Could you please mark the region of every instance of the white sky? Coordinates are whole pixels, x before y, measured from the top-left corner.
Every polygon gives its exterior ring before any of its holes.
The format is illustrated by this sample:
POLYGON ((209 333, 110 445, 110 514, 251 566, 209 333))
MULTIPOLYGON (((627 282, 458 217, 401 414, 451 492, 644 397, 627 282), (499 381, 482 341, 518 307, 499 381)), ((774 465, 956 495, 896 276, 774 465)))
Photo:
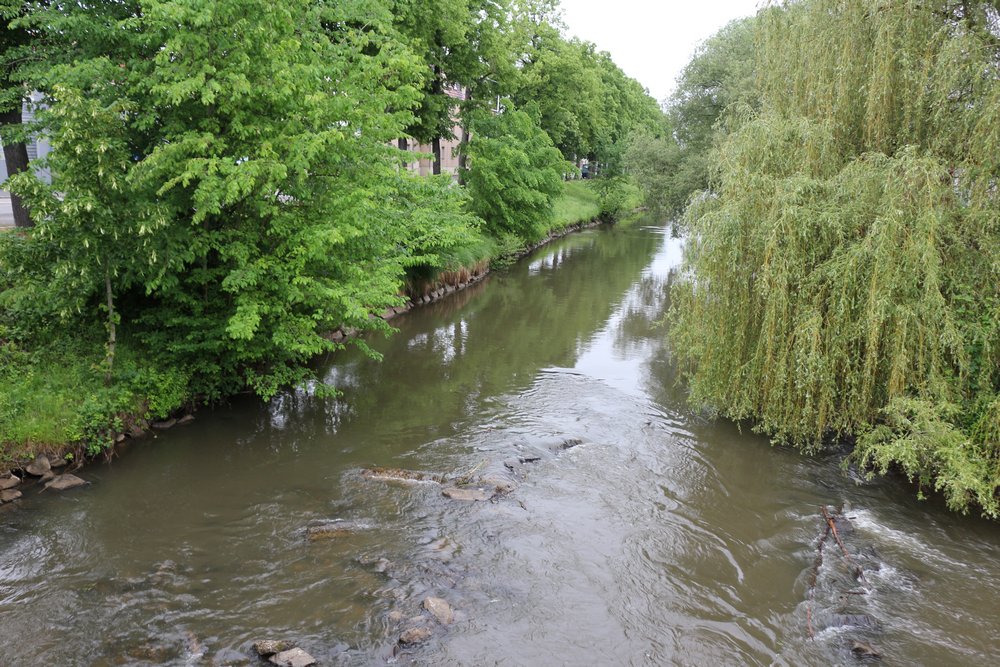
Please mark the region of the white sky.
POLYGON ((698 45, 731 20, 755 14, 762 0, 560 0, 569 35, 593 42, 602 50, 606 50, 623 71, 647 87, 654 98, 661 101, 673 91, 675 81, 698 45))

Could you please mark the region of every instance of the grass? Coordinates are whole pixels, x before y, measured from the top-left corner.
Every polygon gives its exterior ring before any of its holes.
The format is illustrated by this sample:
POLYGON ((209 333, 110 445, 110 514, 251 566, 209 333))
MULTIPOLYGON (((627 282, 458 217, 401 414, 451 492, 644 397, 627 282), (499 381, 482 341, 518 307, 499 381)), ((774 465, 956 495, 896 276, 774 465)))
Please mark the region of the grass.
POLYGON ((106 386, 102 366, 104 351, 102 342, 82 337, 66 336, 41 349, 28 352, 9 342, 0 342, 0 471, 14 467, 40 453, 64 453, 80 446, 92 455, 110 446, 116 434, 132 421, 147 418, 160 418, 180 407, 186 399, 189 378, 182 373, 170 370, 161 371, 151 364, 151 355, 143 354, 124 341, 118 347, 113 381, 106 386))
POLYGON ((550 230, 557 230, 577 223, 588 222, 598 217, 601 211, 598 193, 590 180, 565 181, 563 194, 554 202, 554 216, 550 230))

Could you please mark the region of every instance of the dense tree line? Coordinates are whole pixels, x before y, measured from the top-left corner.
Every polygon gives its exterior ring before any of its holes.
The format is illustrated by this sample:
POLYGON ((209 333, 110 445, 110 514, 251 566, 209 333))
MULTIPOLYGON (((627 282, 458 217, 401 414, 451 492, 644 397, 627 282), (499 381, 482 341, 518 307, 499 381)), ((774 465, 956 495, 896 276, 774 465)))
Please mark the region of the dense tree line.
MULTIPOLYGON (((870 0, 802 0, 764 9, 754 20, 752 87, 740 67, 718 79, 738 94, 717 98, 727 109, 705 108, 705 117, 719 117, 707 155, 707 188, 692 199, 684 218, 689 230, 684 274, 672 292, 672 338, 679 362, 686 369, 694 402, 735 419, 750 419, 777 439, 814 450, 833 440, 855 442, 853 460, 872 471, 902 470, 924 488, 939 489, 954 509, 976 507, 993 518, 1000 515, 1000 158, 1000 15, 994 2, 939 0, 917 3, 889 3, 870 0)), ((684 146, 686 128, 703 129, 701 112, 685 98, 673 137, 684 146)))
POLYGON ((633 132, 658 124, 661 112, 644 90, 591 45, 564 37, 556 4, 545 0, 287 0, 98 0, 84 4, 2 0, 0 121, 5 149, 22 151, 25 139, 44 137, 52 153, 38 164, 51 172, 51 184, 14 159, 7 187, 26 207, 19 232, 0 234, 0 376, 22 373, 26 354, 75 339, 95 340, 105 350, 99 370, 109 386, 181 386, 176 395, 218 397, 248 388, 265 397, 310 375, 308 360, 339 345, 324 335, 335 328, 389 329, 375 314, 401 302, 400 290, 407 271, 442 268, 465 247, 487 248, 490 237, 524 245, 544 234, 562 178, 583 157, 613 166, 633 132), (463 188, 444 178, 420 178, 405 170, 407 142, 433 143, 440 172, 440 139, 449 136, 457 121, 462 130, 463 188), (169 383, 115 363, 123 342, 175 373, 169 383), (23 124, 19 112, 29 93, 39 98, 33 123, 23 124), (461 102, 447 93, 457 86, 468 92, 461 102))

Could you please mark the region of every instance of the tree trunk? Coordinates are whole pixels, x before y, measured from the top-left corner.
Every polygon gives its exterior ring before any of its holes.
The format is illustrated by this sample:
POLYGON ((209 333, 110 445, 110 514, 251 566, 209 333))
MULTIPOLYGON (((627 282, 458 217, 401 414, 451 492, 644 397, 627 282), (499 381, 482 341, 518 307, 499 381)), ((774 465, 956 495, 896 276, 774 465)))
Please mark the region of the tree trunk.
MULTIPOLYGON (((398 149, 402 151, 408 151, 408 140, 405 138, 399 138, 397 144, 398 142, 398 149)), ((404 170, 408 168, 408 162, 404 160, 402 164, 404 170)))
MULTIPOLYGON (((3 144, 3 150, 8 176, 28 170, 28 159, 26 145, 22 142, 14 144, 3 144)), ((10 198, 15 226, 21 228, 31 227, 32 223, 29 214, 20 197, 12 193, 10 198)), ((0 126, 9 126, 22 124, 22 110, 19 104, 16 109, 0 112, 0 126)))
POLYGON ((432 141, 432 146, 434 159, 433 166, 433 175, 440 175, 442 171, 441 158, 441 137, 435 137, 432 141))
POLYGON ((458 174, 459 184, 464 185, 466 180, 464 178, 467 167, 467 150, 470 137, 468 127, 466 122, 463 122, 461 132, 461 138, 459 148, 459 153, 458 174))

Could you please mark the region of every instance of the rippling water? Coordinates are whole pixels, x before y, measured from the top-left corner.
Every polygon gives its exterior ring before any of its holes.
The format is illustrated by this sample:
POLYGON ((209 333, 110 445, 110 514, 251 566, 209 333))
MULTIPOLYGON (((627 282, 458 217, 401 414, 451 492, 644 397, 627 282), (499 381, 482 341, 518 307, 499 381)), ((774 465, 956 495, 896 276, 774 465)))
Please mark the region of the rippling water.
POLYGON ((380 364, 348 351, 324 362, 324 377, 344 392, 337 400, 315 398, 308 390, 288 393, 263 406, 249 399, 199 414, 194 424, 137 444, 110 464, 89 466, 80 473, 95 484, 59 496, 28 489, 22 502, 0 508, 0 665, 257 664, 249 645, 260 637, 289 638, 325 664, 542 665, 850 665, 855 640, 878 647, 886 665, 994 665, 1000 660, 998 526, 949 514, 936 501, 918 502, 899 479, 867 484, 841 466, 838 454, 808 459, 728 423, 707 421, 687 410, 663 341, 667 288, 683 244, 660 226, 638 226, 578 233, 546 247, 511 270, 394 321, 400 333, 372 343, 386 358, 380 364), (445 499, 436 483, 394 484, 362 478, 365 466, 390 466, 456 476, 505 471, 504 460, 532 458, 516 491, 493 502, 467 503, 445 499), (428 594, 448 599, 457 618, 423 645, 400 650, 395 641, 428 594), (823 505, 843 507, 852 528, 843 539, 865 569, 866 586, 854 580, 830 540, 817 564, 823 505), (348 537, 310 543, 304 531, 312 521, 347 520, 354 529, 348 537), (867 615, 877 627, 827 627, 842 614, 867 615), (584 444, 563 450, 567 438, 584 444))

